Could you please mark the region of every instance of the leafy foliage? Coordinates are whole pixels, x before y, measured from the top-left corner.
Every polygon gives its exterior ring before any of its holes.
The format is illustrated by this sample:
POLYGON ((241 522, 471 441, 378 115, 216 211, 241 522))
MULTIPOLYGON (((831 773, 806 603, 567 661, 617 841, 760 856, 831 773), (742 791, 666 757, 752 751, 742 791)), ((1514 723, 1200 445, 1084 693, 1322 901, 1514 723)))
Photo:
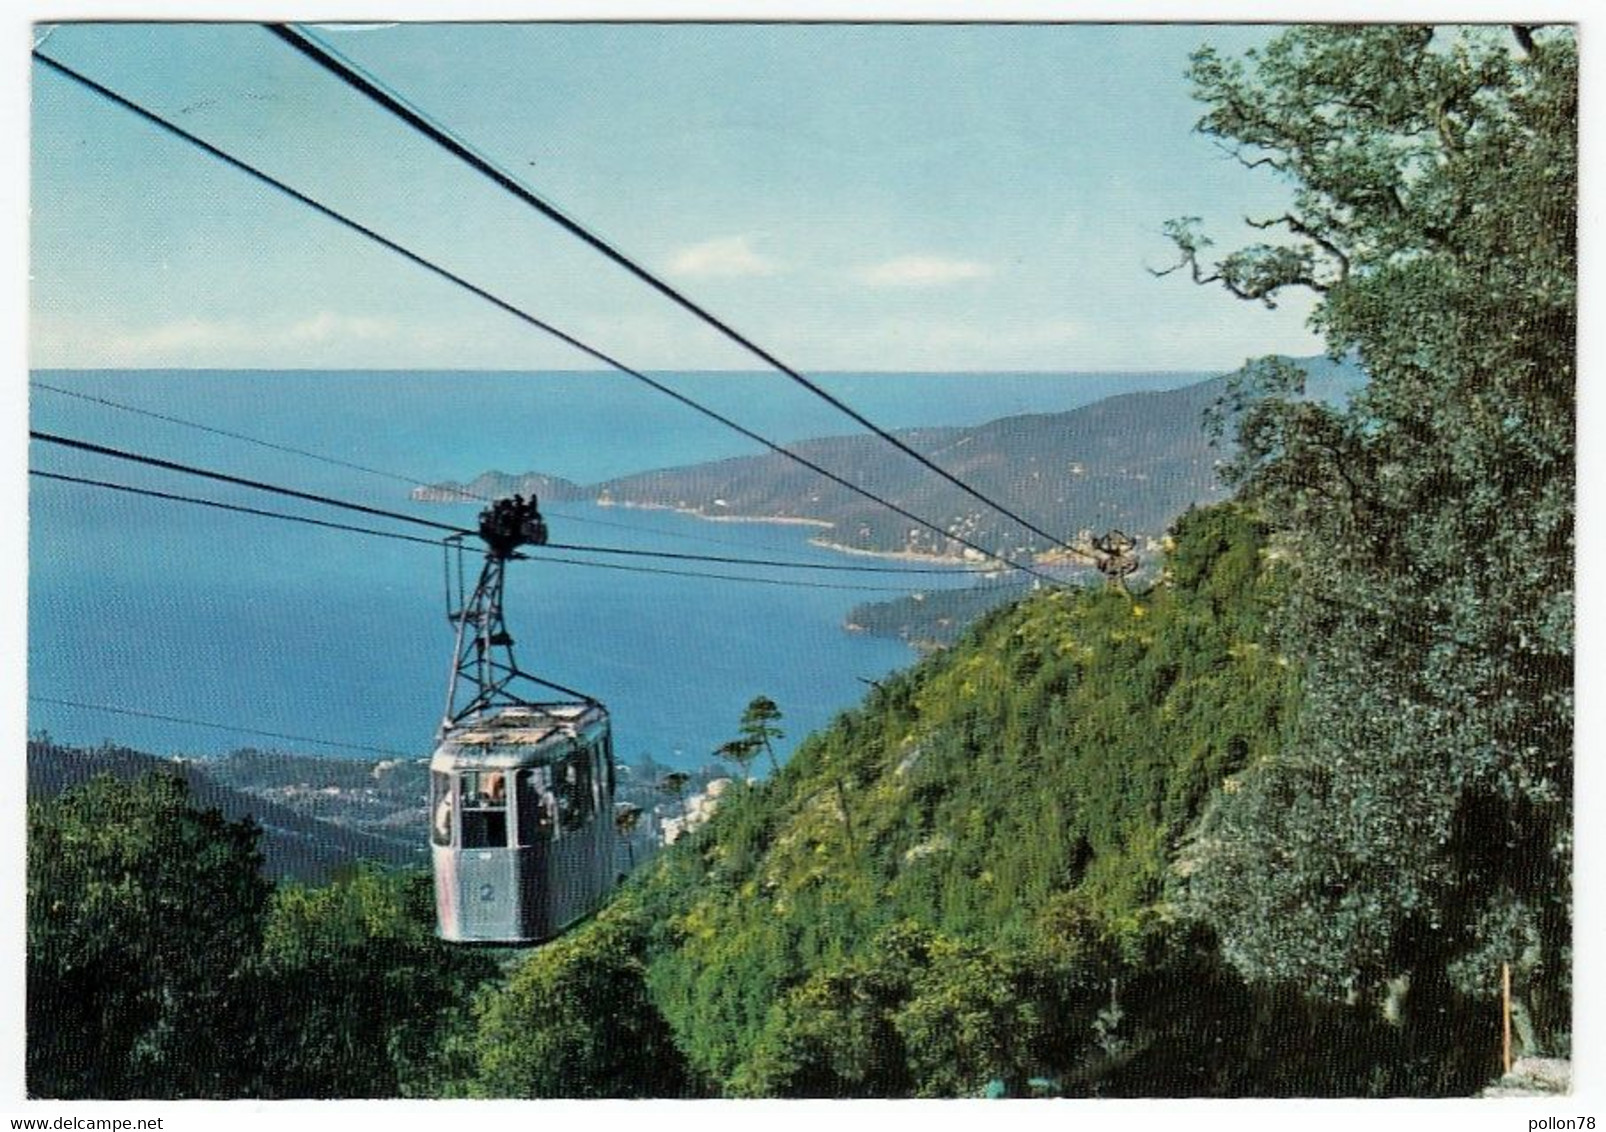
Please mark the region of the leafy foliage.
POLYGON ((1235 965, 1250 976, 1398 1005, 1402 985, 1430 1011, 1440 1002, 1429 987, 1488 993, 1503 959, 1516 965, 1530 1047, 1565 1048, 1568 1020, 1570 935, 1577 54, 1572 32, 1321 27, 1294 29, 1243 62, 1199 52, 1192 72, 1208 112, 1199 126, 1250 165, 1271 168, 1294 183, 1295 208, 1268 223, 1293 239, 1234 252, 1207 269, 1196 222, 1179 222, 1172 231, 1197 280, 1219 282, 1241 297, 1269 300, 1291 285, 1321 294, 1314 318, 1334 354, 1356 355, 1371 380, 1344 410, 1294 399, 1298 376, 1273 361, 1248 368, 1229 407, 1240 447, 1233 472, 1241 492, 1263 508, 1293 569, 1275 640, 1308 668, 1302 725, 1275 757, 1257 761, 1239 793, 1218 809, 1202 842, 1193 895, 1235 965))
POLYGON ((265 1097, 377 1097, 451 1094, 471 1071, 469 1005, 478 987, 497 975, 497 965, 487 953, 449 946, 434 937, 431 879, 424 873, 388 873, 366 868, 322 888, 286 883, 275 893, 263 944, 265 982, 275 999, 260 1025, 265 1097))
POLYGON ((127 783, 104 775, 70 789, 54 802, 29 804, 27 901, 28 1087, 31 1095, 57 1097, 211 1097, 233 1095, 250 1071, 248 1035, 253 988, 252 965, 270 889, 259 874, 258 829, 249 821, 229 823, 216 811, 193 810, 185 782, 173 776, 150 775, 127 783))
MULTIPOLYGON (((1047 593, 984 618, 959 645, 886 682, 827 731, 810 737, 776 778, 724 805, 708 825, 658 860, 631 890, 641 904, 648 987, 693 1071, 715 1090, 736 1095, 845 1096, 976 1095, 995 1080, 1015 1094, 1047 1080, 1070 1092, 1153 1090, 1129 1065, 1160 1042, 1174 1052, 1170 972, 1193 961, 1148 969, 1138 957, 1177 930, 1170 897, 1199 815, 1252 760, 1272 755, 1298 698, 1297 672, 1258 640, 1280 584, 1258 518, 1238 507, 1191 511, 1178 522, 1163 582, 1134 601, 1115 591, 1047 593)), ((1306 1092, 1363 1091, 1352 1077, 1325 1077, 1315 1060, 1302 1080, 1306 1092)), ((1254 1081, 1224 1067, 1188 1082, 1198 1092, 1227 1081, 1249 1093, 1254 1081)), ((1217 968, 1216 980, 1253 1001, 1232 973, 1217 968)))
POLYGON ((616 903, 593 922, 534 953, 499 990, 484 997, 477 1008, 478 1028, 474 1048, 478 1066, 474 1093, 484 1096, 545 1097, 668 1097, 680 1095, 686 1088, 684 1067, 666 1026, 646 996, 639 930, 627 901, 616 903))
POLYGON ((488 954, 449 948, 433 937, 433 910, 427 875, 361 869, 322 888, 287 882, 276 891, 262 876, 257 827, 196 808, 183 780, 152 773, 127 782, 103 775, 29 807, 28 934, 28 1084, 32 1094, 59 1097, 358 1097, 451 1094, 468 1074, 468 1004, 479 984, 497 973, 488 954))

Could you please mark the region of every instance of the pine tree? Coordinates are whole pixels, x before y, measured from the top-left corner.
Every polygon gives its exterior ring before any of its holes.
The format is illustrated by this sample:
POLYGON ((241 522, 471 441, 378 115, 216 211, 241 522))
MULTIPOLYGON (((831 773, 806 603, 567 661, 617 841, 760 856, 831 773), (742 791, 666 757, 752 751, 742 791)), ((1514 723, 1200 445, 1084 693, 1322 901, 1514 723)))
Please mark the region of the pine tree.
POLYGON ((762 746, 769 758, 773 773, 779 770, 771 740, 784 738, 784 732, 775 726, 782 718, 782 713, 774 701, 760 694, 752 699, 743 713, 740 726, 743 737, 753 744, 755 748, 762 746))

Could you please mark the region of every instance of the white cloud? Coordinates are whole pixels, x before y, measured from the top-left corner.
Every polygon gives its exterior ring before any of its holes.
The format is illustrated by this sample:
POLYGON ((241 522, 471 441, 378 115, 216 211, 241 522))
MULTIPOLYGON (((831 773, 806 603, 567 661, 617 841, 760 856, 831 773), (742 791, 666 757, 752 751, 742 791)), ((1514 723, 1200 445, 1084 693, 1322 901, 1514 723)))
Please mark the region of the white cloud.
POLYGON ((393 319, 324 311, 298 319, 179 318, 143 327, 99 326, 44 314, 33 319, 31 340, 32 364, 51 366, 120 366, 253 365, 274 364, 299 351, 311 350, 298 364, 347 364, 352 351, 369 347, 407 349, 415 346, 420 335, 393 319))
POLYGON ((725 278, 775 275, 781 269, 776 261, 761 254, 754 248, 752 239, 747 234, 713 239, 679 249, 670 259, 668 269, 670 274, 687 277, 725 278))
POLYGON ((389 319, 359 316, 347 316, 325 311, 291 325, 285 332, 285 337, 295 343, 313 343, 336 342, 347 340, 382 341, 396 338, 399 329, 396 323, 389 319))
POLYGON ((861 282, 874 287, 937 287, 991 276, 994 272, 991 266, 979 262, 936 256, 903 256, 857 269, 853 274, 861 282))
POLYGON ((175 356, 185 356, 235 349, 252 343, 253 336, 248 328, 240 322, 187 318, 137 330, 112 335, 104 341, 101 351, 107 358, 123 364, 138 363, 175 356))

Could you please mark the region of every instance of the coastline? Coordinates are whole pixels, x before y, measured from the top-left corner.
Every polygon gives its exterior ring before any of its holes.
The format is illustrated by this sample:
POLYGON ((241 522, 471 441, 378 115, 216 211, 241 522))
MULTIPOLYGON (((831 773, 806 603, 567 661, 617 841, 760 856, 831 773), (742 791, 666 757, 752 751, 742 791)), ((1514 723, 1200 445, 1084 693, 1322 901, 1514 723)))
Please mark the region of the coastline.
MULTIPOLYGON (((815 537, 808 540, 810 545, 847 555, 935 565, 969 566, 984 563, 985 559, 972 559, 957 555, 937 555, 908 551, 886 551, 843 545, 821 537, 815 537)), ((980 575, 984 571, 974 571, 980 575)))
MULTIPOLYGON (((756 523, 786 526, 811 526, 829 530, 834 529, 836 523, 826 520, 795 516, 714 515, 698 509, 664 504, 633 502, 599 498, 593 501, 597 506, 647 510, 660 510, 717 523, 756 523)), ((808 538, 809 545, 845 555, 936 565, 960 567, 973 565, 985 560, 968 558, 961 555, 937 555, 908 551, 878 550, 841 544, 822 536, 808 538)))
MULTIPOLYGON (((837 525, 831 521, 798 516, 774 516, 715 514, 689 507, 598 497, 583 501, 602 508, 651 511, 664 511, 713 523, 754 524, 815 527, 829 531, 837 525)), ((821 535, 807 539, 809 545, 843 555, 938 566, 953 566, 957 572, 964 567, 984 564, 986 559, 958 554, 939 555, 905 550, 880 550, 841 544, 821 535)), ((477 503, 482 501, 474 497, 438 498, 421 498, 416 489, 413 497, 416 501, 442 504, 477 503)), ((978 577, 995 572, 975 570, 978 577)))
POLYGON ((740 523, 760 523, 778 525, 811 526, 830 528, 834 526, 830 521, 792 516, 773 516, 713 515, 697 509, 666 504, 646 503, 597 498, 590 501, 596 506, 627 509, 666 511, 692 517, 711 522, 740 523))
MULTIPOLYGON (((957 574, 962 568, 983 565, 989 560, 981 556, 971 557, 960 554, 938 555, 913 551, 879 550, 842 544, 823 536, 814 536, 807 540, 809 545, 844 555, 939 566, 953 566, 957 574)), ((670 505, 597 499, 593 501, 597 506, 631 509, 667 511, 714 523, 755 523, 788 526, 813 526, 831 530, 837 525, 830 521, 794 516, 711 515, 696 509, 670 505)), ((1035 564, 1047 566, 1085 566, 1089 564, 1067 557, 1053 558, 1034 555, 1030 556, 1035 564)), ((969 571, 979 577, 989 577, 1007 573, 1007 569, 996 567, 992 569, 969 571)))

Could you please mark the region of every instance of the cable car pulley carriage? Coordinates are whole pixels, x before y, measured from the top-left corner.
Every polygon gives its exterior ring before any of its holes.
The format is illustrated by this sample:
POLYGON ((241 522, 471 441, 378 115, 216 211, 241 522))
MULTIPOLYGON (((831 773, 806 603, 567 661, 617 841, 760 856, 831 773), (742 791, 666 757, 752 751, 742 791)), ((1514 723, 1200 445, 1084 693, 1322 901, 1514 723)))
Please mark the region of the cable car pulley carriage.
POLYGON ((471 596, 463 588, 461 535, 454 542, 458 557, 457 601, 452 600, 448 546, 448 616, 457 633, 439 742, 431 760, 431 841, 439 936, 449 941, 509 945, 541 943, 598 908, 615 884, 613 802, 615 779, 608 714, 602 702, 520 670, 503 616, 504 571, 521 546, 545 544, 548 533, 534 501, 517 496, 497 501, 481 513, 478 530, 485 544, 485 561, 471 596))

